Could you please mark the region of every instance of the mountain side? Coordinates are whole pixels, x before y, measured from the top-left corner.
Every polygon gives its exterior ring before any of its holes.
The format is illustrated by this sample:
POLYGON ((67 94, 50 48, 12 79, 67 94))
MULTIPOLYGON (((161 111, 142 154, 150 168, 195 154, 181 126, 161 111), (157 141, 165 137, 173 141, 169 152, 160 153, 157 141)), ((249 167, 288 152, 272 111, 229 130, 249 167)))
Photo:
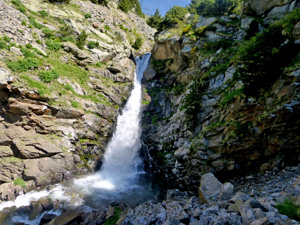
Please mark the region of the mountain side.
POLYGON ((117 2, 112 1, 106 6, 95 4, 89 1, 72 1, 67 4, 52 3, 40 0, 25 1, 6 1, 0 0, 0 154, 1 158, 0 171, 0 200, 9 200, 14 199, 16 195, 25 192, 93 171, 102 156, 106 144, 112 134, 114 123, 131 90, 134 76, 134 56, 139 55, 151 50, 153 43, 153 37, 155 30, 149 27, 142 18, 131 12, 125 13, 118 9, 117 2), (135 44, 139 38, 139 45, 135 44))

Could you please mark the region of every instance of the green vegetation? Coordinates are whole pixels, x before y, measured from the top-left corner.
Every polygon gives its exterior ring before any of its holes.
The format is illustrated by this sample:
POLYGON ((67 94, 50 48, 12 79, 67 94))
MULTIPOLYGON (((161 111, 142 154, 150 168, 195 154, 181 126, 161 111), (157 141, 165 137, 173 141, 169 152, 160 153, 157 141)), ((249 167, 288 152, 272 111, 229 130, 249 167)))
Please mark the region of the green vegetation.
POLYGON ((216 16, 220 16, 224 14, 225 12, 229 13, 233 13, 232 12, 238 4, 238 1, 236 0, 191 0, 191 5, 190 3, 189 9, 191 13, 198 13, 199 15, 216 16))
POLYGON ((44 26, 39 23, 35 21, 34 17, 30 16, 27 18, 29 19, 29 23, 33 26, 38 29, 42 29, 44 26))
POLYGON ((58 51, 61 47, 61 43, 58 41, 47 40, 46 43, 48 49, 52 51, 58 51))
POLYGON ((276 25, 271 26, 263 32, 257 35, 241 46, 239 51, 235 57, 232 62, 239 65, 237 71, 235 75, 235 79, 239 79, 243 81, 245 89, 245 94, 248 95, 254 96, 258 94, 258 89, 268 87, 280 74, 283 67, 294 57, 297 52, 298 48, 291 43, 283 44, 286 40, 286 36, 282 35, 282 27, 276 25))
POLYGON ((277 25, 281 26, 284 30, 284 33, 290 38, 292 37, 292 33, 294 29, 294 27, 300 20, 300 8, 297 8, 291 12, 285 15, 285 16, 282 20, 277 23, 277 25))
POLYGON ((135 41, 133 45, 132 46, 133 48, 137 50, 141 48, 139 47, 141 47, 143 43, 143 39, 140 37, 138 37, 135 41))
POLYGON ((158 9, 156 9, 155 14, 148 19, 147 22, 148 25, 154 28, 159 29, 160 23, 161 23, 163 19, 161 15, 160 14, 158 9))
POLYGON ((226 91, 223 95, 223 98, 221 102, 220 103, 221 108, 228 104, 229 103, 234 99, 243 94, 243 88, 238 88, 240 89, 232 90, 234 91, 227 93, 226 91))
POLYGON ((12 70, 16 72, 21 72, 28 71, 30 69, 34 69, 39 67, 40 63, 39 61, 33 58, 27 58, 29 59, 24 59, 16 61, 11 61, 7 62, 7 66, 12 70))
POLYGON ((173 6, 166 14, 163 21, 164 25, 164 26, 168 27, 172 27, 183 21, 185 16, 188 12, 187 8, 182 7, 178 6, 173 6))
POLYGON ((48 13, 44 10, 39 11, 37 12, 39 13, 41 17, 47 17, 48 15, 48 13))
POLYGON ((141 8, 139 0, 120 0, 119 3, 118 7, 123 11, 126 13, 127 12, 133 9, 134 8, 135 8, 135 12, 138 16, 143 17, 144 17, 144 15, 141 8))
POLYGON ((20 12, 25 13, 26 12, 26 8, 24 6, 21 2, 20 0, 12 0, 11 2, 15 5, 20 12))
POLYGON ((88 46, 89 49, 93 49, 99 46, 99 42, 95 41, 97 42, 93 41, 89 41, 87 46, 88 46))
POLYGON ((81 108, 81 106, 79 102, 75 101, 71 101, 71 103, 72 107, 77 108, 81 108))
POLYGON ((43 71, 38 73, 39 78, 44 82, 47 83, 49 83, 55 79, 56 79, 60 76, 59 75, 55 70, 50 70, 52 71, 43 71))
POLYGON ((26 182, 21 178, 16 178, 13 182, 13 183, 16 187, 18 185, 22 187, 23 188, 27 187, 26 186, 26 182))
POLYGON ((112 216, 106 220, 104 224, 102 225, 112 225, 117 224, 115 223, 119 220, 122 210, 118 207, 113 208, 115 209, 114 212, 113 216, 112 216))
POLYGON ((296 221, 300 222, 300 206, 296 206, 292 200, 290 199, 285 199, 283 203, 278 204, 276 207, 279 211, 282 214, 286 215, 291 219, 298 220, 296 221))
POLYGON ((76 42, 76 46, 77 44, 78 48, 83 49, 87 38, 88 36, 85 31, 84 29, 78 36, 76 42))
POLYGON ((107 6, 108 6, 108 0, 92 0, 90 1, 96 4, 107 6))
POLYGON ((49 2, 54 3, 68 3, 66 4, 70 3, 70 0, 48 0, 49 2))
POLYGON ((26 82, 28 86, 33 88, 37 88, 40 95, 43 96, 46 94, 49 94, 50 92, 47 86, 41 82, 30 78, 30 77, 23 75, 22 74, 21 78, 26 81, 26 82))
POLYGON ((90 13, 87 13, 84 15, 86 19, 88 19, 92 17, 90 13))

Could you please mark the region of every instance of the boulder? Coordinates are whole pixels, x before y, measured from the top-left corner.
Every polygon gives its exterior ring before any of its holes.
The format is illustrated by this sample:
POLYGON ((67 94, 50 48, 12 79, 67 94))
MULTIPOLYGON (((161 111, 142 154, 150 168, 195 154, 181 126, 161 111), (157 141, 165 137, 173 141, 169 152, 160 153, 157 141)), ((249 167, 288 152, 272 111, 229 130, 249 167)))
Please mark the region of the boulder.
POLYGON ((0 90, 6 88, 7 86, 7 84, 12 83, 14 81, 14 77, 12 76, 10 76, 9 70, 8 72, 5 68, 1 68, 0 66, 0 90))
POLYGON ((16 149, 22 158, 30 159, 43 157, 47 157, 60 153, 62 153, 62 150, 49 141, 41 137, 33 138, 27 137, 29 138, 16 138, 12 141, 16 149))
POLYGON ((69 179, 73 178, 76 174, 78 170, 75 165, 74 158, 71 153, 64 153, 53 156, 52 158, 49 157, 37 159, 29 159, 24 161, 25 170, 24 171, 24 180, 34 180, 37 186, 43 186, 51 184, 60 182, 64 179, 69 179))
POLYGON ((266 13, 272 9, 279 6, 283 6, 292 2, 294 0, 270 0, 266 1, 256 0, 252 0, 249 5, 252 10, 258 15, 262 15, 266 13))
POLYGON ((89 59, 87 60, 92 60, 88 54, 78 48, 78 47, 71 43, 63 43, 62 45, 63 49, 67 52, 69 52, 75 56, 76 58, 80 60, 84 60, 89 59))
POLYGON ((204 203, 209 203, 209 199, 213 198, 217 196, 221 193, 222 188, 222 184, 212 173, 208 173, 201 176, 200 186, 198 190, 200 200, 204 203))
POLYGON ((211 25, 217 21, 217 18, 213 17, 206 18, 208 17, 199 16, 199 19, 196 25, 197 29, 199 27, 207 26, 211 25))
POLYGON ((220 194, 219 196, 219 200, 229 200, 233 195, 234 185, 229 182, 227 182, 222 185, 222 189, 220 194))
POLYGON ((178 202, 174 201, 169 201, 171 202, 167 202, 165 207, 166 209, 167 220, 168 219, 175 219, 182 222, 187 222, 189 221, 189 217, 187 213, 184 211, 182 207, 178 202))
POLYGON ((7 158, 8 160, 9 161, 5 163, 1 163, 0 166, 0 182, 3 183, 10 182, 19 177, 21 177, 21 174, 24 168, 24 164, 23 162, 18 160, 19 159, 11 158, 7 158), (12 161, 14 160, 17 162, 14 162, 12 161), (12 162, 9 162, 11 160, 12 162))

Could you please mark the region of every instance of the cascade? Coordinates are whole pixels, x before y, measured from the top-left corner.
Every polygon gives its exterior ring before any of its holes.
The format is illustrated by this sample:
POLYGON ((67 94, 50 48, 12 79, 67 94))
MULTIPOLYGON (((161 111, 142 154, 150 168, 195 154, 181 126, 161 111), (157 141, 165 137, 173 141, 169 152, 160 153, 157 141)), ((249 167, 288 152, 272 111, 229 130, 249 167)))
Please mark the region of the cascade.
MULTIPOLYGON (((135 205, 144 201, 156 198, 157 194, 153 190, 150 183, 146 180, 142 179, 140 175, 144 173, 143 170, 142 161, 139 157, 139 151, 141 147, 141 143, 140 139, 141 133, 141 128, 140 124, 141 116, 142 87, 141 82, 144 72, 148 65, 151 54, 149 53, 135 59, 136 67, 134 83, 134 87, 128 100, 122 112, 118 117, 116 127, 111 140, 108 144, 104 156, 104 160, 101 169, 94 174, 87 177, 68 182, 64 185, 60 184, 55 188, 49 191, 37 192, 32 192, 19 197, 14 201, 5 202, 0 204, 0 210, 6 207, 16 206, 17 207, 29 205, 32 200, 37 200, 41 197, 48 197, 54 200, 60 199, 68 203, 69 206, 74 207, 82 206, 89 209, 96 208, 109 203, 114 200, 122 201, 130 205, 135 205), (78 199, 73 200, 75 195, 78 199)), ((18 222, 20 218, 24 221, 28 220, 28 215, 13 215, 8 224, 12 222, 18 222)), ((39 224, 39 220, 30 222, 32 224, 39 224)))

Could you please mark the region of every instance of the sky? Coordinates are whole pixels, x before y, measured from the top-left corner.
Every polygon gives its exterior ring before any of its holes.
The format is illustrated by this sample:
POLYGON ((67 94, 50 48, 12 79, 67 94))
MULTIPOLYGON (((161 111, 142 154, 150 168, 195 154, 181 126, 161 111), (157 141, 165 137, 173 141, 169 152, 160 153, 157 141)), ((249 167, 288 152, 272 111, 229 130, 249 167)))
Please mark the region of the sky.
POLYGON ((144 13, 150 15, 154 15, 155 12, 157 8, 158 8, 161 15, 164 16, 167 11, 172 7, 175 5, 179 6, 183 6, 183 7, 187 6, 190 2, 190 0, 140 0, 141 5, 143 12, 144 13))

